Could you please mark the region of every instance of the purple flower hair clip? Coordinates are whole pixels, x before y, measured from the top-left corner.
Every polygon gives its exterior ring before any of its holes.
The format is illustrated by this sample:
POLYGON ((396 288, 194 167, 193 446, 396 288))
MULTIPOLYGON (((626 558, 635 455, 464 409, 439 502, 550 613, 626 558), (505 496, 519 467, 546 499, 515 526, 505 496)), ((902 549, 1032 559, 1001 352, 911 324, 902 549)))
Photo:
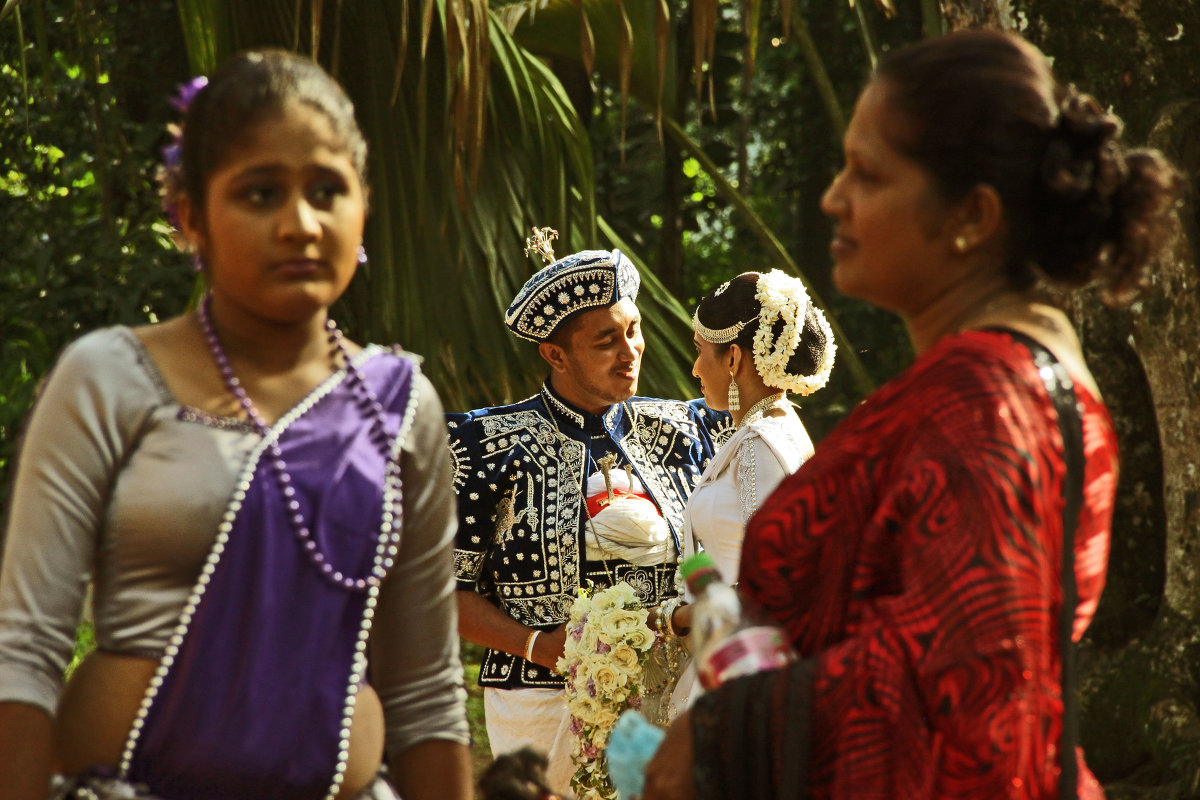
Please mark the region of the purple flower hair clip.
MULTIPOLYGON (((183 190, 182 161, 183 128, 181 123, 173 123, 167 126, 171 138, 161 149, 162 162, 158 171, 163 213, 168 222, 177 230, 182 230, 181 222, 178 212, 178 198, 183 190)), ((208 77, 198 76, 178 86, 176 93, 168 102, 184 117, 198 93, 208 84, 208 77)))
POLYGON ((208 77, 200 75, 178 86, 176 94, 169 102, 181 115, 185 114, 199 92, 208 85, 208 77))

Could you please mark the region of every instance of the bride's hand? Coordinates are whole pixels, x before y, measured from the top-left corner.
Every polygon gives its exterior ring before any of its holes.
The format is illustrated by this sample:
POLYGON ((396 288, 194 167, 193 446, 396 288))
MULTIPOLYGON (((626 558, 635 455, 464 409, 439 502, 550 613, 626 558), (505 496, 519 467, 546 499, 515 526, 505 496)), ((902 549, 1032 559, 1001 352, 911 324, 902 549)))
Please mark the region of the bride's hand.
POLYGON ((687 635, 690 631, 693 619, 693 608, 691 604, 681 604, 675 611, 672 617, 672 628, 680 635, 687 635))
POLYGON ((645 788, 639 800, 693 800, 696 794, 693 767, 694 758, 690 711, 684 711, 672 724, 655 754, 647 764, 645 788))

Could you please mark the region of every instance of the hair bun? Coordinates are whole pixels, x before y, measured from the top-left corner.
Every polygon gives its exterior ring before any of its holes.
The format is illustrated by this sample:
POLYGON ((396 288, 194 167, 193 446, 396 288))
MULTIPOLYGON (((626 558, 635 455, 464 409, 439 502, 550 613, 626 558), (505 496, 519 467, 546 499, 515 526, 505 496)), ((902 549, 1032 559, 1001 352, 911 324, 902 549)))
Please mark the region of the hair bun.
POLYGON ((1042 177, 1050 191, 1068 202, 1077 202, 1092 192, 1104 198, 1110 195, 1123 183, 1127 170, 1118 143, 1123 126, 1119 118, 1103 109, 1094 98, 1071 87, 1066 90, 1059 104, 1059 114, 1051 133, 1042 164, 1042 177))

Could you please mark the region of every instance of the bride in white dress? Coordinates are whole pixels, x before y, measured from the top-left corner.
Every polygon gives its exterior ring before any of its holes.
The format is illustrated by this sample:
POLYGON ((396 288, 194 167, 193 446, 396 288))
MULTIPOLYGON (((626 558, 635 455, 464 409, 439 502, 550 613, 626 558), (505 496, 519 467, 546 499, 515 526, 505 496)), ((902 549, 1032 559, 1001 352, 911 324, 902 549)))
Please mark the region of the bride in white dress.
MULTIPOLYGON (((834 360, 835 344, 825 315, 811 303, 801 281, 777 270, 766 273, 745 272, 709 293, 700 302, 693 317, 694 343, 698 352, 692 374, 699 378, 706 403, 715 410, 729 409, 736 431, 720 449, 695 486, 685 512, 684 556, 703 549, 711 553, 724 580, 736 581, 746 521, 779 483, 813 454, 813 443, 786 394, 809 395, 827 383, 834 360)), ((670 717, 689 706, 700 689, 695 683, 695 672, 690 662, 673 690, 670 706, 670 717)), ((664 605, 664 628, 684 636, 691 625, 691 607, 683 602, 664 605)))

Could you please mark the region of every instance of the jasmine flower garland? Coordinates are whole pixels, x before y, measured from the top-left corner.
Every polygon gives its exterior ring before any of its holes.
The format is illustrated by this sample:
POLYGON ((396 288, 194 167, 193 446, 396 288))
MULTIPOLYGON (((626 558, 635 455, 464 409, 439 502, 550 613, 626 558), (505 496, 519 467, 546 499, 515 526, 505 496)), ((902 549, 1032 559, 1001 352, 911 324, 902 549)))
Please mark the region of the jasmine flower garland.
POLYGON ((802 281, 774 268, 769 272, 761 274, 756 284, 756 299, 760 305, 758 328, 754 336, 753 349, 754 365, 767 386, 803 395, 811 394, 827 383, 833 365, 836 348, 831 328, 824 314, 814 306, 812 310, 827 342, 821 361, 813 375, 792 375, 787 372, 787 366, 799 344, 810 302, 802 281), (772 334, 775 323, 781 318, 785 323, 778 338, 772 343, 772 334))

